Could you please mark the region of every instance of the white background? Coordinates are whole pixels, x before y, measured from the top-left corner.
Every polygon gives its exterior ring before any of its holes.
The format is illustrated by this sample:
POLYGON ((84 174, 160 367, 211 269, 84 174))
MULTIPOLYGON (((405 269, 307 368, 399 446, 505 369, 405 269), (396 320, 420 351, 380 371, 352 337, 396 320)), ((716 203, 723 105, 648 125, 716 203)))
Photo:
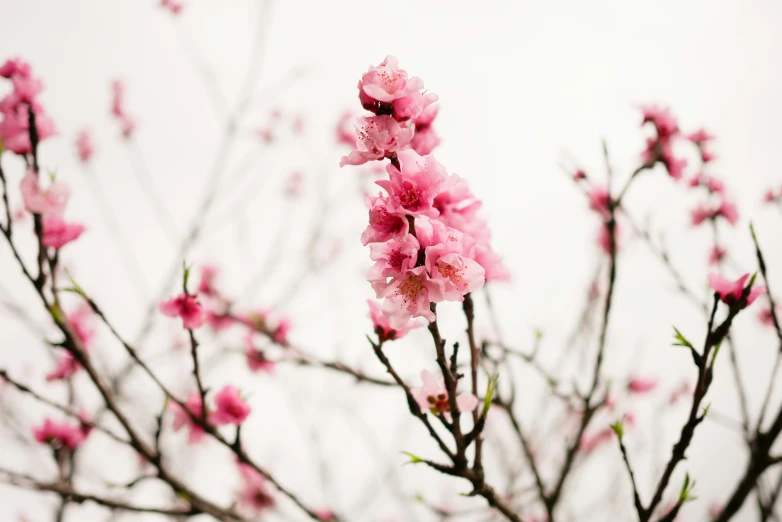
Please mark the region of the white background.
MULTIPOLYGON (((344 150, 333 144, 333 124, 345 108, 358 109, 355 85, 361 72, 391 53, 441 99, 436 127, 444 142, 436 154, 448 170, 468 179, 495 231, 495 247, 507 260, 514 282, 495 291, 504 332, 514 345, 527 350, 536 327, 546 332, 543 348, 556 352, 576 319, 598 257, 593 245, 598 222, 559 165, 581 165, 597 179, 605 175, 600 141, 605 138, 619 180, 634 169, 644 142, 637 105, 650 102, 671 106, 685 130, 703 126, 717 136, 715 174, 725 179, 742 217, 727 241, 732 257, 749 271, 755 267, 747 225, 753 219, 767 252, 773 285, 780 289, 779 213, 759 204, 765 188, 780 183, 779 144, 782 140, 782 3, 771 1, 546 2, 330 1, 284 0, 271 6, 260 80, 227 165, 235 165, 259 147, 254 131, 268 125, 272 108, 304 116, 306 133, 300 140, 286 130, 254 160, 243 185, 228 186, 217 206, 225 224, 189 253, 188 262, 214 261, 226 267, 225 285, 236 294, 264 262, 280 226, 290 227, 279 266, 267 290, 246 300, 252 306, 273 306, 302 261, 298 245, 310 226, 324 179, 333 204, 321 250, 342 241, 341 254, 332 266, 310 279, 284 310, 294 318, 293 339, 317 353, 339 356, 380 374, 362 336, 370 330, 365 315, 367 253, 357 242, 365 219, 354 171, 335 168, 344 150), (287 176, 298 169, 306 175, 305 197, 289 204, 280 196, 287 176), (254 177, 269 178, 258 189, 254 177), (240 195, 256 189, 248 203, 240 195)), ((90 175, 98 177, 143 268, 149 287, 158 287, 176 251, 161 230, 132 174, 140 152, 181 231, 193 216, 225 125, 192 59, 201 55, 229 101, 235 100, 246 70, 258 9, 247 0, 188 0, 178 20, 149 0, 0 1, 0 58, 18 55, 30 61, 46 86, 42 99, 61 133, 41 147, 42 162, 75 187, 69 215, 91 225, 89 232, 69 249, 66 257, 81 285, 96 296, 123 329, 134 331, 142 315, 133 283, 124 274, 72 150, 76 131, 88 126, 96 137, 98 154, 90 175), (137 138, 125 145, 109 116, 110 80, 125 79, 128 111, 138 119, 137 138)), ((325 503, 305 454, 306 436, 286 432, 296 429, 290 405, 278 398, 286 391, 321 430, 339 467, 334 479, 349 481, 330 502, 347 511, 365 474, 382 473, 362 450, 335 449, 350 436, 345 411, 361 417, 382 442, 374 452, 399 464, 398 450, 427 451, 417 425, 403 442, 384 421, 404 413, 401 396, 358 392, 349 382, 299 378, 297 371, 281 371, 272 384, 243 373, 236 379, 253 391, 254 422, 260 431, 256 454, 314 503, 325 503), (321 398, 328 396, 331 408, 322 410, 321 398)), ((622 251, 607 370, 620 379, 628 370, 661 377, 671 386, 694 373, 687 354, 670 346, 672 323, 697 340, 706 329, 696 309, 676 293, 672 281, 644 245, 627 237, 622 251)), ((626 202, 657 236, 663 232, 673 259, 692 287, 705 295, 709 231, 689 228, 689 210, 698 199, 682 184, 676 185, 657 169, 634 186, 626 202)), ((703 521, 708 504, 725 497, 744 461, 739 437, 718 424, 705 423, 684 466, 697 478, 700 501, 688 507, 688 519, 703 521)), ((750 405, 758 409, 775 349, 773 334, 759 326, 751 310, 736 324, 736 340, 745 379, 751 383, 750 405)), ((0 361, 39 376, 49 368, 43 347, 4 312, 0 320, 0 361)), ((401 470, 408 496, 423 487, 452 496, 465 486, 407 466, 401 470)), ((425 335, 398 344, 407 377, 414 381, 421 366, 432 364, 425 335)), ((0 283, 13 300, 33 306, 7 248, 0 248, 0 283)), ((734 388, 725 358, 709 400, 715 409, 737 419, 734 388)), ((3 520, 22 509, 46 521, 46 509, 8 489, 0 489, 3 520)), ((383 520, 399 514, 395 497, 387 494, 358 520, 383 520)), ((659 456, 641 444, 638 449, 639 468, 666 453, 675 436, 668 432, 659 456)), ((160 349, 169 344, 174 327, 166 322, 150 344, 160 349)), ((622 474, 614 447, 597 457, 622 474)), ((19 164, 4 156, 4 168, 15 181, 22 175, 19 164)), ((195 461, 193 476, 203 475, 217 457, 195 461)), ((648 436, 656 419, 642 417, 638 428, 648 436)), ((641 486, 648 498, 654 484, 642 474, 641 486)), ((583 505, 592 485, 573 493, 583 505)), ((539 389, 531 385, 526 401, 534 405, 539 389)), ((491 334, 485 314, 479 321, 482 333, 491 334)), ((100 510, 85 508, 83 517, 101 517, 100 510)), ((0 461, 18 462, 3 447, 0 461)), ((155 393, 139 388, 141 402, 155 393)), ((631 503, 625 480, 619 492, 631 503)), ((463 327, 454 319, 451 338, 463 327)))

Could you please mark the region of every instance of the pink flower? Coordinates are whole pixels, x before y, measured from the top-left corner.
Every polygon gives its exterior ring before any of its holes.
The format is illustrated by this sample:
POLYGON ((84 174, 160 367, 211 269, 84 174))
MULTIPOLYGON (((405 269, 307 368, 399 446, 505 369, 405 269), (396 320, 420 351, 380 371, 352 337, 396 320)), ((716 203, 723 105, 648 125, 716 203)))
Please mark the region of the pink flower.
POLYGON ((603 187, 593 187, 588 190, 587 195, 589 199, 589 208, 592 210, 597 212, 607 219, 609 216, 609 212, 608 208, 610 200, 610 196, 607 189, 603 187))
POLYGON ((714 139, 714 136, 711 135, 703 129, 699 129, 699 130, 687 135, 687 139, 699 146, 705 143, 714 139))
POLYGON ((659 138, 668 138, 678 133, 678 125, 675 119, 667 108, 661 108, 654 106, 645 106, 641 108, 643 115, 642 125, 650 121, 655 127, 659 138))
POLYGON ((74 451, 84 443, 90 430, 83 430, 81 424, 75 426, 65 422, 56 422, 47 417, 41 426, 34 428, 33 432, 35 440, 41 443, 50 445, 56 448, 64 448, 70 451, 74 451))
POLYGON ((95 332, 89 325, 89 319, 93 316, 91 308, 87 305, 85 305, 66 315, 69 325, 75 336, 86 350, 90 349, 95 332))
POLYGON ((669 404, 673 405, 677 403, 682 398, 692 393, 692 388, 691 384, 687 381, 683 381, 677 388, 673 390, 669 398, 669 404))
POLYGON ((161 0, 161 7, 169 10, 173 14, 179 14, 183 8, 183 4, 176 0, 161 0))
POLYGON ((290 331, 292 324, 289 318, 283 317, 279 321, 277 326, 273 332, 271 337, 274 342, 278 344, 283 346, 288 344, 287 337, 290 331))
MULTIPOLYGON (((95 332, 87 323, 87 319, 92 315, 92 311, 87 305, 68 314, 66 318, 73 334, 79 341, 85 350, 89 350, 95 332)), ((50 382, 54 381, 70 379, 75 373, 81 369, 81 365, 76 359, 71 352, 66 352, 57 360, 57 364, 54 369, 46 375, 46 380, 50 382)))
POLYGON ((249 406, 240 396, 237 388, 228 384, 219 392, 215 395, 215 411, 209 415, 209 422, 217 425, 232 424, 240 426, 248 416, 251 410, 249 406))
POLYGON ((409 270, 392 279, 388 284, 380 297, 385 298, 382 310, 388 319, 389 326, 398 331, 407 325, 411 317, 423 317, 431 322, 435 320, 435 315, 430 308, 430 303, 443 301, 443 291, 442 282, 435 282, 428 278, 425 267, 421 266, 409 270))
POLYGON ((20 185, 21 193, 25 208, 28 212, 39 214, 46 216, 61 216, 64 212, 66 206, 70 196, 70 189, 67 184, 59 180, 52 180, 49 186, 46 190, 42 189, 39 182, 38 176, 31 167, 23 178, 20 185))
POLYGON ((42 224, 43 228, 42 238, 42 242, 45 247, 50 248, 60 249, 67 244, 79 238, 86 229, 86 227, 80 224, 66 222, 58 216, 52 215, 44 217, 42 224))
POLYGON ((367 274, 368 281, 372 284, 377 296, 381 295, 385 289, 388 278, 397 276, 406 271, 415 267, 420 246, 418 240, 413 235, 408 235, 401 240, 393 239, 383 243, 370 243, 370 257, 375 263, 369 270, 367 274))
POLYGON ((391 197, 394 204, 404 213, 416 217, 420 215, 435 217, 440 213, 433 207, 434 199, 439 193, 447 177, 444 167, 431 156, 420 156, 413 150, 404 150, 397 154, 401 169, 391 164, 387 166, 387 171, 391 180, 380 180, 375 183, 384 188, 391 197))
POLYGON ((378 103, 383 104, 390 104, 394 101, 420 91, 424 86, 422 80, 416 77, 409 78, 406 71, 398 67, 398 60, 392 56, 388 56, 379 66, 370 66, 368 72, 364 74, 358 84, 359 98, 364 108, 373 112, 377 110, 378 103))
POLYGON ((510 273, 504 265, 501 257, 493 251, 489 245, 485 243, 480 243, 476 246, 474 259, 484 270, 484 278, 486 282, 493 281, 509 281, 511 277, 510 273))
POLYGON ((358 119, 356 127, 358 136, 357 150, 352 152, 347 156, 343 156, 340 162, 340 167, 347 165, 361 165, 369 161, 382 159, 390 156, 394 153, 407 147, 413 137, 414 132, 412 128, 402 126, 390 116, 386 115, 363 117, 358 119))
MULTIPOLYGON (((607 224, 604 223, 600 225, 596 242, 601 251, 607 255, 611 255, 611 238, 607 224)), ((614 246, 615 252, 619 250, 619 234, 620 230, 618 224, 614 223, 614 246)))
MULTIPOLYGON (((421 219, 421 225, 418 235, 425 250, 425 265, 432 281, 442 283, 444 300, 455 301, 463 301, 465 294, 479 290, 485 284, 485 272, 482 266, 473 259, 476 245, 473 238, 454 229, 448 228, 438 221, 431 221, 427 227, 421 219)), ((417 232, 419 227, 417 223, 417 232)))
MULTIPOLYGON (((414 397, 423 411, 429 411, 434 415, 438 415, 443 414, 449 417, 451 410, 447 390, 446 390, 443 376, 438 379, 428 370, 422 370, 421 377, 423 388, 412 390, 413 397, 414 397)), ((479 402, 477 397, 469 393, 461 393, 456 398, 456 403, 457 409, 461 412, 471 412, 477 407, 479 402)))
POLYGON ((219 297, 220 293, 216 288, 215 282, 219 274, 219 267, 212 265, 202 265, 200 273, 200 278, 197 290, 199 294, 209 297, 219 297))
POLYGON ((127 138, 131 136, 136 126, 135 122, 128 114, 125 108, 125 87, 121 80, 115 80, 112 84, 112 104, 111 111, 120 124, 123 136, 127 138))
POLYGON ((771 307, 772 306, 768 305, 761 309, 758 314, 758 319, 762 324, 766 326, 773 327, 774 325, 774 320, 771 307))
POLYGON ((165 315, 169 317, 181 317, 184 328, 191 330, 199 327, 203 324, 205 317, 202 307, 195 296, 182 293, 176 297, 160 302, 158 306, 160 311, 165 315))
POLYGON ((430 105, 423 110, 419 116, 413 119, 415 133, 410 143, 410 147, 422 156, 430 154, 433 149, 440 143, 440 139, 432 125, 439 108, 435 105, 430 105))
POLYGON ((714 217, 714 211, 707 208, 702 205, 700 205, 691 211, 691 223, 693 226, 697 226, 701 224, 706 220, 714 217))
POLYGON ((29 77, 31 73, 31 68, 28 63, 17 57, 8 59, 0 68, 0 77, 9 78, 9 79, 13 76, 18 75, 24 77, 29 77))
POLYGON ((204 318, 207 325, 213 332, 220 332, 230 327, 235 323, 235 319, 230 315, 213 311, 214 310, 204 309, 204 318))
POLYGON ((71 378, 82 366, 74 357, 71 352, 65 352, 58 360, 55 369, 46 375, 46 381, 51 382, 57 380, 66 380, 71 378))
POLYGON ((707 207, 703 205, 700 205, 691 211, 691 222, 694 227, 701 224, 708 219, 715 219, 720 216, 724 218, 732 225, 736 225, 739 217, 737 208, 735 204, 723 199, 718 207, 707 207))
POLYGON ((304 176, 300 171, 295 171, 290 174, 285 185, 284 192, 286 196, 293 198, 300 197, 303 191, 304 176))
POLYGON ((334 518, 334 514, 331 510, 327 509, 320 509, 315 512, 315 513, 318 518, 323 521, 328 521, 333 519, 334 518))
MULTIPOLYGON (((710 286, 719 296, 720 300, 732 307, 736 305, 740 300, 743 294, 745 288, 745 284, 749 278, 749 274, 745 274, 735 281, 732 282, 717 273, 709 273, 708 280, 710 286)), ((751 289, 748 295, 744 306, 748 306, 752 304, 756 298, 766 292, 766 286, 755 284, 751 289)))
POLYGON ((190 414, 200 419, 203 414, 203 404, 199 393, 194 392, 189 395, 187 400, 184 404, 185 408, 174 402, 170 403, 169 407, 174 413, 174 418, 173 427, 174 431, 179 431, 182 427, 187 426, 189 430, 188 441, 189 444, 195 444, 201 441, 205 435, 204 429, 194 421, 190 414))
POLYGON ((0 122, 0 140, 3 144, 4 148, 21 155, 31 153, 32 149, 29 132, 30 112, 33 113, 39 142, 46 139, 55 133, 54 125, 45 113, 43 107, 36 99, 42 88, 42 83, 36 78, 32 77, 29 65, 19 59, 13 59, 8 61, 0 68, 1 76, 11 80, 12 91, 0 101, 0 114, 2 118, 0 122))
POLYGON ((735 204, 726 200, 723 200, 720 205, 717 211, 717 215, 720 215, 726 219, 730 224, 735 226, 738 221, 738 212, 737 208, 735 204))
POLYGON ((238 463, 238 467, 243 480, 243 486, 237 497, 237 502, 240 506, 257 514, 268 510, 275 506, 275 501, 269 492, 266 483, 266 478, 248 464, 238 463))
POLYGON ((627 386, 627 390, 632 394, 644 394, 654 390, 657 387, 658 381, 655 379, 638 377, 634 377, 629 380, 627 386))
POLYGON ((465 180, 454 174, 447 177, 440 192, 433 201, 433 205, 439 214, 438 219, 447 226, 469 234, 477 241, 489 239, 488 229, 484 221, 479 219, 477 214, 482 204, 473 194, 465 180))
POLYGON ((693 187, 703 186, 707 188, 709 192, 721 194, 725 194, 725 187, 722 181, 707 175, 700 173, 689 180, 689 186, 695 188, 693 187))
POLYGON ((94 154, 95 149, 93 140, 91 134, 85 129, 78 134, 76 142, 77 154, 79 158, 82 162, 86 163, 91 159, 94 154))
POLYGON ((357 138, 354 126, 356 118, 352 112, 346 110, 342 115, 338 121, 336 128, 337 143, 346 145, 356 149, 357 143, 357 138))
POLYGON ((700 148, 701 159, 703 163, 707 163, 713 161, 717 156, 704 147, 700 148))
POLYGON ((423 326, 423 322, 414 322, 410 323, 405 327, 398 330, 391 327, 376 301, 372 300, 367 300, 370 311, 370 317, 373 321, 374 331, 378 336, 381 342, 400 339, 406 335, 411 330, 423 326))
POLYGON ((711 250, 709 255, 708 262, 711 265, 715 265, 719 264, 726 254, 727 252, 725 249, 715 244, 711 250))
POLYGON ((419 93, 417 92, 396 100, 392 104, 392 114, 394 119, 401 122, 417 118, 429 107, 438 100, 438 96, 432 93, 419 93))
POLYGON ((680 180, 683 176, 685 167, 687 166, 687 160, 683 158, 677 158, 673 156, 672 148, 669 143, 665 143, 662 148, 660 156, 660 160, 664 165, 670 176, 676 180, 680 180))
POLYGON ((365 200, 365 204, 369 210, 369 224, 361 235, 361 241, 364 246, 370 243, 380 242, 384 242, 396 237, 404 238, 407 235, 409 228, 405 215, 391 204, 388 198, 381 196, 374 197, 369 195, 365 200))
POLYGON ((584 433, 579 442, 579 447, 582 452, 589 454, 599 447, 612 440, 615 435, 614 431, 610 428, 605 428, 594 434, 590 434, 584 433))
POLYGON ((573 180, 575 181, 579 181, 587 178, 585 171, 581 169, 577 169, 572 175, 573 180))
POLYGON ((262 351, 255 346, 252 337, 252 331, 245 337, 245 353, 247 364, 250 370, 255 373, 259 371, 262 371, 269 374, 273 374, 276 364, 274 361, 267 359, 262 351))

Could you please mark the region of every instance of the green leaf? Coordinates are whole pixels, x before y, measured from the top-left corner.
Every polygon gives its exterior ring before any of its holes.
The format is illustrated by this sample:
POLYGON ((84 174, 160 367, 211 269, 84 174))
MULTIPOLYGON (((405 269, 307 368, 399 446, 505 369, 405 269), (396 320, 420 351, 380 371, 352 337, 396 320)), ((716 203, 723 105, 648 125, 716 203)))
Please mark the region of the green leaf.
POLYGON ((712 368, 716 359, 717 354, 719 353, 722 342, 721 340, 720 342, 715 345, 714 350, 712 354, 712 357, 710 365, 712 368))
POLYGON ((623 438, 623 426, 621 421, 617 421, 609 426, 611 427, 611 428, 615 433, 620 440, 623 438))
POLYGON ((55 321, 59 323, 63 321, 63 316, 62 312, 59 307, 56 303, 54 303, 49 307, 49 311, 51 315, 55 320, 55 321))
POLYGON ((425 460, 409 452, 402 451, 401 453, 410 457, 410 461, 409 461, 404 464, 414 464, 421 463, 425 462, 425 460))
POLYGON ((694 347, 683 335, 675 326, 673 327, 675 334, 675 338, 678 342, 673 343, 674 346, 682 346, 694 349, 694 347))
POLYGON ((751 235, 753 239, 753 241, 757 242, 757 239, 753 223, 751 221, 749 225, 751 235))
POLYGON ((66 289, 67 291, 71 291, 76 293, 83 297, 83 298, 88 299, 87 295, 84 291, 75 281, 68 270, 66 268, 64 271, 66 276, 69 280, 72 286, 72 289, 66 289))
POLYGON ((680 505, 686 502, 691 501, 696 499, 696 497, 692 495, 696 482, 690 479, 689 473, 686 473, 684 482, 681 491, 680 490, 679 503, 680 505))
POLYGON ((499 374, 491 378, 490 376, 489 380, 486 393, 484 397, 484 402, 483 409, 481 414, 482 418, 486 416, 490 408, 494 392, 495 392, 499 375, 499 374))
POLYGON ((758 274, 756 271, 751 277, 749 282, 749 286, 750 288, 753 286, 758 274))
POLYGON ((190 273, 190 267, 187 266, 185 261, 183 261, 183 287, 186 292, 190 273))

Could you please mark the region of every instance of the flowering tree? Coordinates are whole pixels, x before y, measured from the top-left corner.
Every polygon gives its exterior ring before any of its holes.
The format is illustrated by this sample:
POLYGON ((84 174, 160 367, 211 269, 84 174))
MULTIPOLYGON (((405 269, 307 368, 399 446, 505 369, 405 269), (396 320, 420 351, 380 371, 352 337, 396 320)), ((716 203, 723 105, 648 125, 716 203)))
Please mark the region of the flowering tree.
MULTIPOLYGON (((392 459, 390 476, 417 474, 446 491, 455 482, 470 499, 464 508, 455 493, 443 503, 402 488, 394 503, 410 510, 409 519, 534 521, 629 519, 675 521, 694 494, 698 470, 684 465, 704 420, 713 418, 708 394, 714 383, 727 378, 716 363, 728 359, 739 399, 741 420, 729 428, 738 432, 748 452, 744 470, 731 478, 722 503, 701 502, 692 519, 730 520, 751 503, 761 520, 772 520, 782 481, 767 481, 782 456, 775 445, 782 429, 782 412, 773 389, 782 354, 777 356, 769 383, 742 381, 732 327, 758 299, 761 319, 782 344, 782 330, 758 237, 750 228, 758 270, 733 279, 724 275, 735 267, 719 235, 739 219, 724 183, 710 174, 713 138, 703 130, 684 134, 668 109, 642 107, 642 126, 651 133, 636 169, 627 175, 615 174, 607 152, 604 178, 579 167, 567 170, 599 223, 596 245, 602 264, 590 285, 583 314, 558 364, 545 363, 541 354, 542 332, 537 332, 530 350, 510 347, 499 328, 499 315, 513 311, 495 309, 489 292, 512 276, 495 250, 481 203, 464 180, 436 161, 438 98, 390 56, 360 76, 357 95, 365 116, 344 115, 336 130, 339 143, 351 148, 339 166, 363 166, 377 185, 365 197, 369 223, 356 241, 369 248, 370 323, 348 329, 351 336, 366 336, 372 365, 328 357, 296 343, 294 322, 276 308, 250 306, 220 286, 220 270, 211 264, 192 268, 184 258, 197 239, 216 197, 217 185, 210 187, 190 228, 181 234, 148 178, 138 177, 161 226, 177 245, 178 257, 137 338, 130 339, 90 288, 67 268, 78 263, 78 241, 89 227, 70 218, 68 173, 50 172, 39 145, 57 134, 41 100, 43 86, 26 60, 11 58, 0 69, 10 91, 0 103, 0 169, 4 214, 1 230, 15 267, 3 270, 3 280, 23 279, 49 324, 39 329, 34 312, 5 303, 45 344, 52 366, 23 375, 5 363, 0 367, 4 428, 29 457, 0 462, 0 481, 57 501, 50 509, 54 520, 85 520, 81 505, 98 505, 98 517, 153 516, 165 519, 393 520, 394 513, 345 504, 311 486, 292 487, 292 478, 328 468, 340 489, 353 490, 362 482, 329 459, 317 425, 305 450, 285 443, 274 468, 257 451, 275 431, 275 421, 252 424, 260 401, 227 376, 210 370, 239 353, 242 371, 256 380, 270 379, 280 366, 350 383, 352 389, 379 391, 389 414, 372 421, 393 426, 397 416, 411 417, 423 437, 411 442, 394 439, 393 455, 403 452, 411 466, 400 469, 400 459, 392 459), (647 375, 606 370, 622 253, 631 238, 645 245, 668 271, 680 294, 704 315, 700 334, 673 329, 673 342, 688 359, 690 377, 666 394, 661 379, 647 375), (692 212, 692 226, 710 225, 713 245, 705 258, 715 268, 694 284, 712 288, 705 302, 682 276, 666 250, 634 218, 625 198, 640 177, 663 175, 706 196, 692 212), (685 414, 667 446, 639 469, 648 454, 632 451, 638 432, 637 399, 655 400, 659 416, 682 406, 685 414), (179 453, 207 446, 220 449, 210 467, 228 469, 238 486, 203 487, 179 453), (156 318, 166 319, 178 333, 173 359, 161 361, 142 350, 156 318), (594 465, 617 470, 599 476, 612 484, 612 492, 586 495, 594 465), (523 414, 532 376, 544 384, 535 416, 523 414), (134 464, 120 474, 90 468, 130 454, 134 464), (425 361, 420 364, 401 349, 400 339, 411 340, 425 361), (140 389, 154 390, 142 408, 133 408, 131 396, 140 389), (761 387, 760 408, 749 408, 748 389, 761 387), (576 347, 579 351, 577 368, 567 367, 576 347), (27 407, 37 418, 26 420, 27 407)), ((126 104, 124 83, 113 83, 111 113, 125 139, 131 139, 138 127, 126 104)), ((303 241, 308 273, 319 269, 335 256, 318 252, 321 228, 310 224, 303 241)), ((131 277, 143 278, 109 208, 102 214, 131 277)), ((77 156, 87 165, 97 147, 90 132, 80 132, 76 141, 77 156)), ((227 141, 243 116, 248 94, 242 94, 228 122, 227 141)), ((293 198, 302 191, 303 176, 295 171, 285 184, 285 193, 293 198)), ((359 428, 343 428, 338 444, 350 448, 359 428)), ((176 15, 183 5, 165 0, 161 5, 176 15)), ((259 141, 274 141, 273 131, 264 127, 259 141)), ((370 503, 384 494, 377 486, 367 493, 370 503)), ((764 200, 779 204, 780 192, 771 190, 764 200)), ((291 130, 300 131, 304 121, 294 116, 291 130)), ((297 292, 306 273, 285 294, 297 292)), ((226 168, 217 162, 215 181, 226 168)), ((262 401, 284 400, 267 394, 262 401)))

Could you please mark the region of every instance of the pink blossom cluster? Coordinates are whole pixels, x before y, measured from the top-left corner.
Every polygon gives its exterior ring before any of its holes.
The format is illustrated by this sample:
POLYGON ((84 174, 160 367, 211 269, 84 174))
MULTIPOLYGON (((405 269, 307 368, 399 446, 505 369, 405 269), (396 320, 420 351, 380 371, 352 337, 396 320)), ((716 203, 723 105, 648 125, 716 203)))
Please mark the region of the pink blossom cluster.
POLYGON ((647 139, 646 148, 642 155, 642 160, 645 165, 651 166, 658 162, 662 163, 671 177, 677 180, 683 176, 683 171, 687 164, 687 160, 683 158, 677 158, 674 154, 673 145, 676 140, 681 137, 678 124, 669 109, 652 106, 646 106, 641 108, 643 115, 642 126, 650 122, 655 130, 655 136, 647 139))
POLYGON ((735 204, 730 201, 724 184, 721 180, 703 173, 699 173, 690 179, 688 185, 692 188, 704 188, 713 201, 700 204, 691 211, 691 225, 697 226, 707 221, 722 218, 732 225, 735 225, 738 221, 738 210, 735 204))
POLYGON ((434 322, 433 304, 442 301, 463 301, 465 294, 481 289, 486 281, 507 279, 509 275, 490 245, 491 236, 486 221, 476 216, 481 204, 471 192, 464 180, 446 170, 432 155, 421 155, 415 150, 400 147, 400 142, 408 143, 413 135, 412 128, 399 126, 421 116, 437 96, 422 93, 423 82, 399 68, 396 59, 389 57, 379 66, 370 68, 359 83, 359 97, 364 108, 377 115, 364 118, 368 125, 359 129, 359 149, 343 160, 341 164, 359 164, 372 159, 391 159, 386 169, 388 178, 375 182, 386 192, 365 198, 370 220, 361 237, 362 244, 370 246, 370 257, 375 262, 368 272, 368 278, 378 298, 384 299, 382 310, 390 328, 398 332, 407 326, 411 318, 422 317, 434 322))
POLYGON ((428 155, 438 143, 439 139, 432 126, 437 113, 437 107, 432 105, 438 98, 435 94, 423 92, 423 81, 417 77, 409 77, 406 71, 399 68, 397 59, 389 55, 379 66, 371 66, 358 83, 359 99, 363 108, 371 112, 372 116, 363 116, 358 118, 355 125, 356 133, 353 138, 346 127, 350 114, 346 114, 340 122, 337 131, 338 141, 353 146, 357 149, 341 159, 340 165, 361 165, 370 161, 393 157, 400 151, 410 148, 422 155, 428 155))
POLYGON ((111 113, 117 120, 120 124, 121 132, 125 138, 129 138, 133 133, 136 127, 136 122, 127 112, 125 105, 125 84, 120 80, 114 80, 111 87, 112 91, 111 113))
MULTIPOLYGON (((85 351, 89 351, 91 347, 92 342, 95 332, 89 325, 89 320, 92 315, 91 309, 85 306, 80 308, 66 316, 68 322, 75 336, 80 342, 85 351)), ((68 380, 81 369, 81 365, 71 352, 66 352, 58 359, 54 369, 46 375, 46 380, 50 382, 60 380, 68 380)))
POLYGON ((240 507, 256 515, 268 511, 274 507, 276 503, 274 498, 270 493, 266 478, 250 465, 237 461, 237 467, 242 479, 242 487, 237 495, 237 502, 240 507))
MULTIPOLYGON (((237 388, 226 384, 214 397, 214 408, 206 411, 206 422, 211 425, 231 425, 240 426, 250 414, 251 408, 241 396, 237 388)), ((203 403, 201 397, 198 392, 192 392, 184 403, 184 407, 177 403, 171 403, 170 408, 174 415, 173 430, 178 431, 184 427, 189 430, 188 441, 191 445, 201 441, 206 433, 203 426, 192 417, 200 418, 204 416, 203 403)))
POLYGON ((42 216, 42 242, 45 247, 50 248, 60 249, 72 241, 79 238, 86 229, 82 224, 67 222, 62 218, 70 196, 70 188, 62 181, 53 178, 46 189, 42 188, 38 174, 33 168, 29 168, 20 185, 21 194, 25 209, 30 213, 42 216))
MULTIPOLYGON (((586 193, 589 203, 589 208, 598 214, 601 219, 600 227, 596 239, 597 245, 601 251, 608 255, 611 255, 611 238, 608 226, 608 221, 610 217, 609 205, 611 196, 606 188, 601 186, 593 186, 587 189, 586 193)), ((577 170, 573 175, 573 181, 587 183, 585 173, 581 170, 577 170)), ((618 240, 620 229, 619 225, 615 221, 614 226, 614 248, 618 250, 618 240)))
POLYGON ((258 337, 262 336, 281 348, 290 348, 288 337, 292 324, 287 317, 279 316, 271 311, 264 309, 244 314, 233 313, 233 302, 218 288, 217 282, 219 274, 218 267, 211 265, 201 266, 200 277, 195 294, 183 293, 159 303, 158 308, 166 316, 181 319, 183 327, 190 330, 199 328, 205 324, 215 333, 222 332, 233 327, 244 328, 243 345, 248 369, 254 373, 258 372, 273 373, 276 363, 267 356, 266 351, 258 345, 258 337))
POLYGON ((88 163, 95 153, 95 148, 94 141, 91 134, 88 130, 84 129, 78 134, 75 144, 76 146, 77 155, 81 162, 88 163))
MULTIPOLYGON (((72 452, 78 448, 84 443, 91 431, 92 427, 84 422, 74 424, 63 421, 55 421, 47 417, 41 425, 33 429, 33 433, 35 440, 43 444, 47 444, 57 449, 66 449, 72 452)), ((87 420, 87 414, 83 412, 79 415, 83 420, 87 420)))
POLYGON ((258 128, 256 132, 257 137, 264 143, 270 144, 276 141, 283 133, 283 129, 288 128, 291 130, 294 136, 301 135, 305 129, 305 117, 301 114, 287 114, 277 107, 271 110, 268 121, 266 124, 258 128))
POLYGON ((6 61, 0 68, 0 76, 10 80, 12 85, 12 91, 0 101, 0 114, 2 118, 0 122, 0 141, 2 147, 20 155, 32 154, 32 144, 30 138, 30 121, 34 118, 37 135, 37 140, 40 142, 54 135, 56 131, 52 120, 47 116, 43 107, 37 98, 43 88, 41 81, 33 76, 30 65, 17 57, 6 61))
POLYGON ((738 210, 735 204, 727 200, 723 200, 714 205, 709 205, 703 204, 699 205, 691 211, 691 224, 695 227, 709 220, 715 220, 719 218, 723 218, 730 224, 735 226, 738 221, 738 210))

